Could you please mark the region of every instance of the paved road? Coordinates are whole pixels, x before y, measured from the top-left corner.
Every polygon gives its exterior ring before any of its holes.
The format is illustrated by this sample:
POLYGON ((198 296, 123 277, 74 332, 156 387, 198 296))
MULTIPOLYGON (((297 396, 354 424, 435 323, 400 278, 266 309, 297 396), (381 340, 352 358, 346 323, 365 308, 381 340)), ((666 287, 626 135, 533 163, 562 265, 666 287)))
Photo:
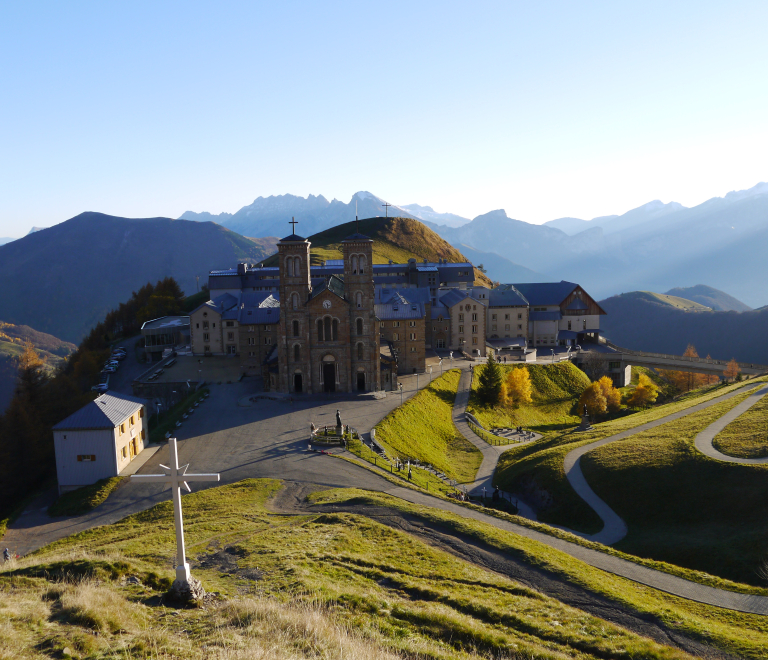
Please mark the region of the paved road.
MULTIPOLYGON (((238 407, 237 400, 253 391, 253 384, 244 381, 231 385, 211 386, 211 396, 178 432, 180 461, 189 462, 194 471, 220 472, 223 484, 254 477, 269 477, 316 484, 327 487, 357 487, 381 491, 410 502, 430 506, 490 524, 507 531, 542 542, 598 568, 687 599, 744 612, 768 615, 768 597, 745 595, 704 586, 484 514, 423 493, 396 486, 365 469, 319 453, 305 451, 310 421, 320 425, 335 423, 335 410, 340 408, 343 421, 366 433, 377 421, 400 403, 400 396, 390 396, 382 400, 321 401, 316 398, 296 398, 295 403, 260 400, 251 407, 238 407)), ((119 489, 98 509, 85 516, 52 520, 41 510, 40 501, 32 504, 6 534, 3 544, 22 554, 79 531, 112 522, 168 499, 160 484, 129 483, 119 489)), ((162 448, 138 471, 145 474, 158 471, 158 463, 166 459, 168 451, 162 448)), ((650 424, 656 425, 714 404, 709 402, 650 424)), ((466 403, 466 398, 457 396, 455 415, 466 403)), ((479 476, 487 478, 489 464, 484 461, 479 476)), ((466 390, 467 374, 463 374, 461 390, 466 390)), ((465 437, 482 443, 471 431, 465 437)), ((651 426, 644 425, 627 433, 636 433, 651 426)))
MULTIPOLYGON (((623 539, 628 531, 626 524, 602 499, 597 496, 588 484, 581 469, 580 460, 583 455, 605 445, 613 443, 700 411, 744 393, 744 387, 708 401, 625 431, 574 449, 565 456, 564 463, 566 477, 576 493, 592 507, 604 523, 603 529, 596 534, 590 535, 572 530, 565 530, 585 539, 607 545, 611 545, 623 539)), ((759 387, 755 384, 746 389, 759 387)))
POLYGON ((761 464, 768 464, 768 457, 751 459, 735 457, 726 455, 717 450, 713 445, 714 438, 719 433, 729 424, 757 403, 768 394, 768 385, 753 393, 745 400, 697 435, 694 442, 697 450, 709 457, 721 461, 746 465, 761 464))

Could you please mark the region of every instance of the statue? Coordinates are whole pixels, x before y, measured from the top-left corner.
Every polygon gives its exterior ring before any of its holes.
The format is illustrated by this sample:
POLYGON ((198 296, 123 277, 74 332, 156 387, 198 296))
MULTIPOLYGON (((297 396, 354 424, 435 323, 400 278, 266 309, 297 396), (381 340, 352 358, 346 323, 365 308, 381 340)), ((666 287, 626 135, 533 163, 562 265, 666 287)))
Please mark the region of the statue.
POLYGON ((587 406, 588 405, 584 404, 584 416, 588 416, 588 413, 587 406))
POLYGON ((340 410, 337 409, 336 414, 336 425, 337 427, 341 427, 342 425, 342 423, 340 415, 340 410))
POLYGON ((336 410, 336 435, 339 436, 343 436, 343 427, 340 414, 340 410, 336 410))

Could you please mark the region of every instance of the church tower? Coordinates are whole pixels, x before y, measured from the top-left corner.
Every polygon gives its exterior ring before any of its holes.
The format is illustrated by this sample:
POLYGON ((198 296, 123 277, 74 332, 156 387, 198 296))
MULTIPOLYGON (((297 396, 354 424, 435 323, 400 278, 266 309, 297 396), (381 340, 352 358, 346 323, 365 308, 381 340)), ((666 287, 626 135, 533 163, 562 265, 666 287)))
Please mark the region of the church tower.
POLYGON ((278 339, 279 390, 285 392, 312 392, 309 341, 310 330, 306 306, 312 290, 310 274, 310 242, 295 233, 296 220, 291 221, 295 232, 278 242, 280 315, 280 331, 278 339))
POLYGON ((344 269, 344 288, 346 297, 349 302, 350 354, 352 389, 358 391, 372 391, 380 388, 380 335, 374 310, 375 296, 372 262, 372 252, 373 240, 357 231, 342 241, 344 269))

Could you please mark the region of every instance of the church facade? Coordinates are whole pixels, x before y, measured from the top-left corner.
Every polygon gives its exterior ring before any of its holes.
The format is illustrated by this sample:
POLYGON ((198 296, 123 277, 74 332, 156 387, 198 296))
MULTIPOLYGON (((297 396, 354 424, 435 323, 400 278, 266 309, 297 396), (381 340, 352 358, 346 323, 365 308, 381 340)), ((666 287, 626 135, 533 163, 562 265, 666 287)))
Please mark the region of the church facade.
POLYGON ((380 335, 375 312, 375 292, 372 264, 372 239, 357 232, 342 241, 343 273, 331 275, 318 286, 312 287, 310 268, 310 241, 294 233, 278 242, 279 275, 280 325, 276 350, 277 389, 284 392, 362 392, 380 389, 380 335))

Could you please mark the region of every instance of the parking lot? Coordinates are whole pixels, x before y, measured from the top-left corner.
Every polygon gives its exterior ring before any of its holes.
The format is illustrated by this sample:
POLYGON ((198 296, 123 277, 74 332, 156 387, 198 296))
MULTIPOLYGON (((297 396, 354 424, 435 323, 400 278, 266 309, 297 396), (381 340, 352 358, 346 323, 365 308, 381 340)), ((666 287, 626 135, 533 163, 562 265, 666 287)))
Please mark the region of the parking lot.
MULTIPOLYGON (((188 356, 177 356, 173 365, 169 367, 164 367, 157 363, 156 369, 152 370, 147 374, 147 378, 141 378, 142 382, 147 382, 154 373, 162 372, 150 382, 187 382, 226 383, 238 381, 242 374, 240 363, 235 357, 215 356, 210 357, 188 356)), ((146 365, 147 369, 151 369, 151 365, 146 365)))

